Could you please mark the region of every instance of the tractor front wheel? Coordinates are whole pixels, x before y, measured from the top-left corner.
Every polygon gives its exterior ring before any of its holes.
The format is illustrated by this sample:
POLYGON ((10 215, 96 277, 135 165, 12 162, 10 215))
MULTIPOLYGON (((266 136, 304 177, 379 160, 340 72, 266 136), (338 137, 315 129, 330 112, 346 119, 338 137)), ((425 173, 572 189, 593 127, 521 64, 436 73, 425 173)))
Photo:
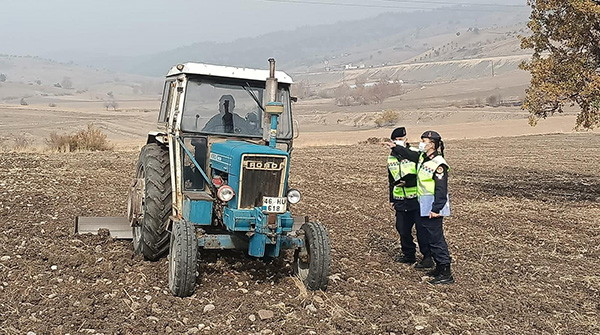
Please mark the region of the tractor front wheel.
POLYGON ((170 243, 169 257, 168 280, 169 288, 173 295, 180 297, 187 297, 193 294, 195 288, 197 275, 197 260, 198 244, 195 227, 192 223, 184 221, 173 222, 170 243))
POLYGON ((331 253, 329 236, 324 226, 319 223, 305 223, 298 232, 298 236, 304 238, 304 246, 295 251, 293 267, 295 273, 309 290, 326 290, 328 284, 331 261, 331 253))

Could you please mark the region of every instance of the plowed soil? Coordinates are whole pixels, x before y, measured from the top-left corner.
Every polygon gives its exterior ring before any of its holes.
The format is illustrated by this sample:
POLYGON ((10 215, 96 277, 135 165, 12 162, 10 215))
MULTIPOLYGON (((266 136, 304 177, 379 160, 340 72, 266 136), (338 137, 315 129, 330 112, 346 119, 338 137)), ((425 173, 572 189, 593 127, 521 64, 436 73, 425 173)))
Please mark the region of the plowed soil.
POLYGON ((137 158, 136 152, 74 153, 70 154, 8 153, 0 157, 0 334, 167 334, 252 334, 600 334, 600 135, 574 134, 448 142, 446 156, 451 166, 450 189, 454 214, 444 222, 457 284, 446 286, 431 286, 420 271, 392 260, 399 251, 398 237, 393 225, 393 214, 387 203, 386 149, 378 145, 362 145, 300 148, 293 152, 292 185, 303 191, 303 201, 292 209, 295 214, 306 214, 327 225, 332 243, 332 270, 327 292, 306 292, 292 276, 290 254, 269 264, 245 258, 241 253, 201 253, 197 293, 188 299, 175 298, 167 290, 167 259, 152 263, 133 256, 131 243, 100 236, 76 236, 71 232, 75 216, 123 216, 126 211, 126 194, 137 158), (261 319, 259 310, 272 311, 272 317, 261 319))

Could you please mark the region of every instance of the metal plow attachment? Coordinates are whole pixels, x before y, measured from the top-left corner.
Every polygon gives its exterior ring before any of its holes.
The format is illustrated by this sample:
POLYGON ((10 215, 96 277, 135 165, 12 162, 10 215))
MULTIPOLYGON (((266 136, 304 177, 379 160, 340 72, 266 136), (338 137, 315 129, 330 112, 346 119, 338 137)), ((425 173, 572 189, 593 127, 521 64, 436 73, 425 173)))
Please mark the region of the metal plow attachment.
POLYGON ((103 230, 105 229, 109 231, 111 237, 118 239, 132 239, 132 228, 127 218, 125 217, 76 217, 74 230, 75 234, 91 234, 98 235, 99 230, 103 230))

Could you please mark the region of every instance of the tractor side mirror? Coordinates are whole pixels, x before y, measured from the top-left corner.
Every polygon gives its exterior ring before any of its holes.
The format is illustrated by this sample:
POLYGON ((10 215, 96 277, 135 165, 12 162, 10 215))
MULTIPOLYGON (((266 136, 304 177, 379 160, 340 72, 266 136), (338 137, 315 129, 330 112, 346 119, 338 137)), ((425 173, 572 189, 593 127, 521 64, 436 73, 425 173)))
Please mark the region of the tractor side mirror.
POLYGON ((298 101, 298 97, 296 97, 292 96, 291 98, 290 96, 290 100, 295 103, 298 101))

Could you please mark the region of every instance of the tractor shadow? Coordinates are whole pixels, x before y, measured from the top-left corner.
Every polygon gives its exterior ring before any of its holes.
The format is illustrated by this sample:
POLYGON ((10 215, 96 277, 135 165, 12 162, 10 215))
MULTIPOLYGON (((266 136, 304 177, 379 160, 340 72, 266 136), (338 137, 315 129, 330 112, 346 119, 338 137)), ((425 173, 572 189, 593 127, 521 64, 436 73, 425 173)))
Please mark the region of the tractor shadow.
POLYGON ((280 257, 270 260, 265 260, 252 257, 245 255, 242 251, 224 250, 215 251, 211 250, 199 250, 198 255, 198 271, 199 275, 197 281, 200 283, 203 277, 223 276, 225 277, 230 276, 234 273, 244 277, 248 277, 255 282, 270 282, 277 283, 293 275, 292 262, 291 260, 293 255, 292 251, 282 251, 280 257))

